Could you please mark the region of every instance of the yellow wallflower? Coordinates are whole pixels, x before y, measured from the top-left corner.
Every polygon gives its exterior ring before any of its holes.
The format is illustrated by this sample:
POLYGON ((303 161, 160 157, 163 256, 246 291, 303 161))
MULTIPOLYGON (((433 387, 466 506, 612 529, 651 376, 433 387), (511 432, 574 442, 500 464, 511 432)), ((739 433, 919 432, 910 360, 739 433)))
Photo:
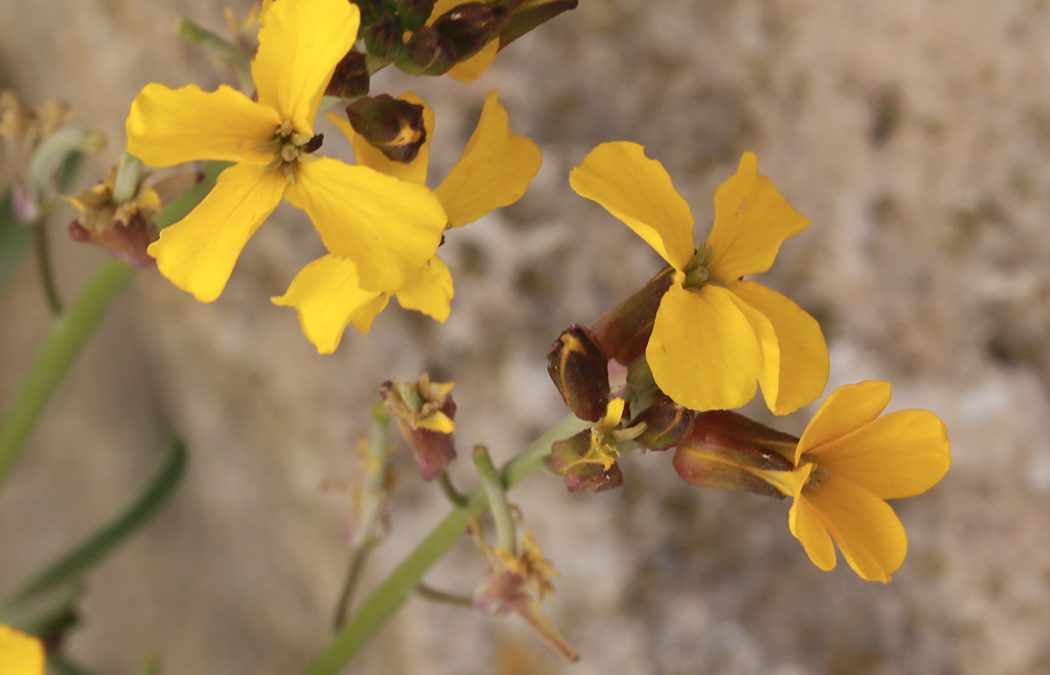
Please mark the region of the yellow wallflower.
POLYGON ((645 354, 658 387, 678 404, 698 411, 741 407, 753 398, 758 382, 770 411, 783 416, 809 403, 822 392, 828 377, 828 353, 818 322, 788 298, 742 276, 768 271, 783 241, 808 227, 808 220, 792 208, 767 177, 759 175, 756 155, 745 152, 736 174, 720 186, 715 195, 715 218, 710 238, 699 249, 694 246, 692 213, 660 163, 647 157, 639 144, 615 141, 597 146, 570 175, 570 184, 577 193, 600 204, 654 248, 675 270, 674 281, 661 300, 645 354))
POLYGON ((835 541, 850 567, 864 580, 886 582, 903 563, 907 549, 907 535, 901 522, 886 500, 918 495, 936 485, 950 467, 950 445, 945 426, 937 416, 927 410, 903 410, 879 417, 892 396, 889 382, 867 381, 838 388, 822 405, 802 435, 795 452, 796 478, 785 492, 794 498, 789 517, 790 531, 799 539, 812 562, 824 571, 836 566, 835 541))
POLYGON ((207 94, 194 84, 175 90, 152 82, 137 95, 126 123, 129 151, 148 164, 162 167, 206 158, 237 163, 221 173, 214 189, 186 218, 166 229, 149 249, 164 277, 207 303, 219 297, 245 244, 283 198, 307 212, 329 250, 353 262, 361 287, 380 292, 400 287, 425 264, 437 248, 446 219, 439 201, 424 187, 407 183, 365 166, 351 166, 329 158, 316 158, 308 154, 314 134, 313 122, 322 95, 337 63, 354 44, 360 23, 358 6, 343 0, 276 2, 267 11, 259 36, 260 46, 250 69, 259 95, 257 102, 224 85, 207 94))
MULTIPOLYGON (((451 275, 446 264, 436 254, 409 275, 404 285, 388 292, 365 290, 359 282, 354 264, 339 251, 330 248, 330 254, 311 262, 297 275, 284 295, 273 299, 274 304, 296 308, 304 333, 322 354, 335 351, 347 326, 352 323, 360 332, 369 332, 373 319, 386 307, 392 294, 403 308, 421 312, 441 322, 447 320, 454 291, 451 275)), ((506 111, 499 102, 496 91, 487 96, 478 124, 459 159, 434 192, 444 207, 450 228, 456 228, 478 219, 494 209, 514 203, 523 195, 542 162, 540 150, 532 141, 511 132, 506 111)), ((351 140, 358 163, 381 172, 421 186, 426 184, 429 160, 429 148, 434 129, 434 112, 414 94, 408 93, 400 98, 423 105, 426 140, 413 161, 406 163, 392 161, 355 132, 344 118, 334 115, 328 116, 351 140)))
POLYGON ((23 634, 6 625, 0 624, 0 672, 4 675, 44 675, 45 669, 45 653, 42 644, 37 638, 23 634))

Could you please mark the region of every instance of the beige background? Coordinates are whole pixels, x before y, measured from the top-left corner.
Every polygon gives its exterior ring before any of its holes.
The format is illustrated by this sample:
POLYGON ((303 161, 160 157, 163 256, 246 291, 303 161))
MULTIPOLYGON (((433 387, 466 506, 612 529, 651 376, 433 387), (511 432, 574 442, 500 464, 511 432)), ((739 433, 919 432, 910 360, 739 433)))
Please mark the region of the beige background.
MULTIPOLYGON (((345 562, 342 540, 347 497, 321 487, 355 473, 354 448, 379 381, 423 372, 457 380, 461 446, 484 441, 503 459, 563 413, 542 366, 546 346, 571 321, 587 322, 648 278, 660 263, 627 229, 568 190, 566 173, 598 141, 632 138, 663 162, 697 215, 699 238, 707 235, 713 191, 746 148, 758 151, 762 168, 814 225, 788 245, 765 282, 789 294, 822 320, 833 352, 832 385, 875 377, 894 381, 894 407, 926 406, 946 419, 953 441, 954 470, 932 493, 899 505, 911 539, 910 557, 888 588, 859 581, 845 566, 829 575, 814 569, 786 528, 787 503, 692 489, 678 481, 665 454, 629 458, 625 489, 597 496, 566 495, 556 479, 537 477, 513 495, 561 575, 549 611, 584 656, 578 666, 565 667, 517 622, 411 601, 351 670, 355 673, 461 675, 546 673, 656 675, 716 673, 1041 673, 1050 671, 1050 417, 1048 410, 1050 307, 1050 188, 1050 4, 1035 0, 996 2, 749 0, 730 2, 583 0, 579 9, 513 45, 475 85, 381 75, 373 89, 396 94, 409 85, 433 102, 439 119, 433 175, 441 177, 469 135, 486 91, 498 87, 515 127, 541 144, 545 165, 523 202, 456 233, 445 249, 458 286, 453 315, 444 327, 392 308, 367 336, 349 334, 337 356, 318 358, 300 334, 293 313, 268 303, 321 248, 303 215, 282 209, 249 245, 223 298, 201 306, 154 274, 142 274, 120 301, 61 390, 0 497, 0 592, 118 508, 151 474, 172 428, 187 438, 194 454, 187 482, 163 516, 93 574, 70 652, 101 673, 129 673, 145 654, 161 655, 166 673, 295 674, 322 642, 345 562)), ((112 0, 0 0, 0 83, 35 101, 57 96, 75 105, 80 119, 108 132, 112 147, 82 178, 88 185, 121 150, 123 118, 133 95, 146 82, 218 84, 221 74, 170 31, 180 13, 219 29, 222 3, 112 0)), ((47 323, 31 264, 0 299, 0 406, 8 401, 47 323)), ((427 531, 444 507, 435 490, 417 479, 405 452, 390 539, 375 555, 366 583, 375 582, 427 531)), ((64 211, 53 222, 62 290, 71 297, 104 257, 64 239, 64 211)), ((484 568, 465 544, 431 575, 443 587, 468 592, 484 568)), ((809 417, 800 413, 778 423, 797 432, 809 417)))

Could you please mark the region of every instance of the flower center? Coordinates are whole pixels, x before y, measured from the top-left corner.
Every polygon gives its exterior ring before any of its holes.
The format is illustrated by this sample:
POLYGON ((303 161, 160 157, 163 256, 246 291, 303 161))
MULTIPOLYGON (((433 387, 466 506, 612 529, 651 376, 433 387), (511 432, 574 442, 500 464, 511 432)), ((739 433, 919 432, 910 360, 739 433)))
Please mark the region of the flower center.
POLYGON ((275 159, 267 168, 284 171, 289 181, 295 181, 298 162, 310 159, 308 155, 320 148, 323 141, 323 135, 319 134, 311 136, 295 129, 290 120, 285 120, 275 129, 273 140, 264 146, 265 150, 274 153, 275 159))
POLYGON ((819 490, 824 481, 830 476, 828 470, 818 465, 814 464, 809 476, 803 487, 804 490, 809 491, 814 491, 819 490))
POLYGON ((683 271, 684 277, 683 287, 688 290, 698 290, 704 285, 713 281, 707 266, 709 255, 709 250, 705 244, 701 244, 698 248, 693 258, 683 271))

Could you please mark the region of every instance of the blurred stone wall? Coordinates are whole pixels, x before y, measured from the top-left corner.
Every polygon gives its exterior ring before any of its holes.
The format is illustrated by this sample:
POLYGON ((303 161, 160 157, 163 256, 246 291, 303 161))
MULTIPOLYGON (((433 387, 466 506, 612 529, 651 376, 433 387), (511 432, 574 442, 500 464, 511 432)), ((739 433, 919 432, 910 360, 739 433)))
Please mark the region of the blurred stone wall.
MULTIPOLYGON (((268 303, 321 247, 303 215, 282 209, 250 244, 221 300, 202 306, 154 274, 140 274, 81 358, 0 496, 0 594, 78 535, 106 519, 148 479, 172 429, 186 438, 193 452, 189 477, 166 512, 93 575, 70 652, 100 673, 129 673, 145 654, 162 656, 166 673, 295 674, 322 642, 345 563, 346 495, 333 487, 356 472, 354 448, 380 380, 429 373, 456 380, 461 445, 484 442, 505 459, 563 412, 542 364, 547 344, 571 321, 585 322, 644 282, 660 263, 625 227, 567 189, 566 172, 601 140, 636 139, 667 167, 706 235, 714 190, 747 149, 814 226, 788 244, 766 282, 793 297, 823 322, 832 350, 832 386, 873 377, 894 381, 893 408, 927 406, 945 419, 953 441, 954 470, 932 493, 897 505, 910 534, 910 556, 889 587, 860 582, 844 565, 830 575, 815 570, 786 528, 787 503, 692 489, 677 480, 666 454, 628 458, 624 489, 596 496, 566 494, 557 479, 534 477, 512 496, 561 574, 548 610, 584 658, 565 667, 519 624, 411 600, 349 671, 379 675, 813 673, 1042 673, 1050 671, 1050 414, 1050 265, 1050 167, 1050 4, 1039 0, 929 2, 582 0, 580 8, 516 43, 476 84, 381 75, 373 89, 396 94, 410 86, 434 104, 438 118, 434 175, 442 176, 470 134, 486 91, 498 87, 515 129, 538 140, 545 165, 522 202, 455 233, 445 249, 457 281, 453 315, 443 327, 393 308, 378 319, 370 335, 348 334, 338 355, 319 358, 300 334, 293 312, 268 303)), ((119 153, 128 102, 145 82, 218 84, 221 76, 204 56, 174 38, 171 28, 182 13, 221 29, 221 3, 112 0, 0 0, 0 83, 35 101, 59 96, 112 139, 111 149, 82 176, 86 185, 119 153)), ((47 324, 33 269, 28 263, 0 301, 0 406, 8 401, 47 324)), ((390 539, 374 556, 364 583, 378 581, 438 519, 442 498, 416 478, 403 452, 390 539)), ((103 258, 64 239, 64 212, 53 223, 62 290, 71 297, 103 258)), ((484 568, 465 542, 430 577, 435 585, 467 592, 484 568)), ((809 416, 800 413, 777 423, 798 432, 809 416)), ((454 474, 466 485, 472 471, 459 465, 454 474)))

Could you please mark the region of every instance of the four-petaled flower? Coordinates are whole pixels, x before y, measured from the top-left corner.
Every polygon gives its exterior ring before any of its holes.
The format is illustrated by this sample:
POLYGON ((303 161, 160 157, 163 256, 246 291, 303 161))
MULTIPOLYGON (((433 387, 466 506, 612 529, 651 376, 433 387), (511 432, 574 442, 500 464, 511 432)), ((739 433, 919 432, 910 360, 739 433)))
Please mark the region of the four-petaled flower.
POLYGON ((795 450, 796 479, 786 493, 794 498, 789 517, 790 531, 799 539, 812 562, 826 572, 836 566, 835 541, 850 567, 863 579, 886 583, 903 562, 907 551, 907 535, 899 518, 886 500, 914 496, 929 490, 942 479, 950 467, 950 445, 944 423, 930 411, 914 409, 898 411, 879 417, 892 396, 889 382, 867 381, 838 388, 827 398, 805 430, 795 450))
POLYGON ((599 144, 569 176, 575 192, 600 204, 639 235, 674 268, 674 279, 661 300, 645 352, 657 386, 678 404, 697 411, 738 408, 752 399, 758 382, 770 411, 783 416, 811 402, 823 391, 828 375, 828 352, 818 323, 788 298, 742 276, 768 271, 784 239, 803 231, 809 224, 783 197, 768 178, 758 174, 757 157, 751 153, 743 154, 737 173, 716 190, 714 226, 706 245, 694 247, 692 213, 660 163, 645 156, 642 146, 627 141, 599 144))
MULTIPOLYGON (((340 252, 330 248, 330 253, 310 263, 297 275, 284 295, 272 299, 275 304, 297 308, 303 332, 321 354, 335 352, 347 326, 352 323, 360 332, 368 332, 374 319, 387 305, 392 294, 403 308, 421 312, 440 322, 447 320, 454 291, 452 277, 446 264, 436 254, 410 274, 404 285, 380 293, 360 283, 355 265, 340 252)), ((460 158, 434 192, 447 214, 449 228, 456 228, 479 219, 490 211, 517 202, 542 163, 540 150, 531 140, 510 131, 506 112, 493 91, 487 96, 478 124, 460 158)), ((345 119, 334 115, 328 116, 351 140, 358 163, 422 187, 427 181, 430 142, 434 128, 434 115, 431 109, 415 95, 408 93, 400 98, 423 106, 426 138, 415 159, 407 163, 392 161, 355 132, 345 119)))
POLYGON ((377 292, 399 288, 434 255, 447 219, 440 203, 427 188, 399 180, 365 166, 351 166, 330 158, 316 158, 310 154, 316 145, 313 123, 322 95, 337 63, 355 43, 359 25, 359 9, 345 0, 276 2, 266 11, 259 37, 260 46, 250 69, 259 95, 257 102, 226 86, 207 94, 194 84, 175 90, 152 82, 137 95, 126 123, 129 152, 153 166, 168 166, 206 158, 237 163, 221 173, 214 189, 186 218, 166 229, 149 249, 163 275, 204 303, 219 297, 247 240, 284 198, 308 213, 328 250, 353 262, 360 286, 377 292))

